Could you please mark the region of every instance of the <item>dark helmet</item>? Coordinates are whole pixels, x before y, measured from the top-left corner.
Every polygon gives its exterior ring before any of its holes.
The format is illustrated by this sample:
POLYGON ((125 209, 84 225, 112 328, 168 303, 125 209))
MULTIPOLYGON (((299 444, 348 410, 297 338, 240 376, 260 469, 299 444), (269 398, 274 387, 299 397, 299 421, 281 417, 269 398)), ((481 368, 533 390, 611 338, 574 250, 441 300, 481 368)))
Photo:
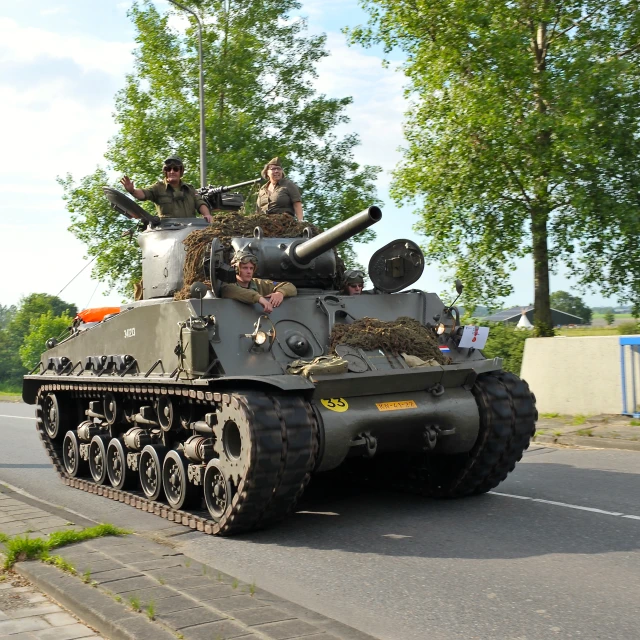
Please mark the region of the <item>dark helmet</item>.
POLYGON ((344 275, 343 282, 344 286, 349 285, 353 285, 357 284, 364 285, 364 279, 365 275, 362 270, 347 270, 344 275))
POLYGON ((251 262, 256 269, 258 265, 257 257, 249 251, 245 250, 240 250, 235 253, 231 261, 231 266, 234 266, 238 272, 240 264, 245 264, 251 262))

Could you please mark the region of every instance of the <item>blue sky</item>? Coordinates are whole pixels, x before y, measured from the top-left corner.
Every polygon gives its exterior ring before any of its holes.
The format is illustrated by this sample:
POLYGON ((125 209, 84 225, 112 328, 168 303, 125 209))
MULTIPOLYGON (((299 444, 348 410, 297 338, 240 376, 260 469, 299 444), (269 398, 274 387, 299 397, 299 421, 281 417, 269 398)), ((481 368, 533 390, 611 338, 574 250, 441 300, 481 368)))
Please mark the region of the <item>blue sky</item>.
MULTIPOLYGON (((4 275, 0 295, 0 304, 16 304, 22 296, 38 291, 56 295, 86 264, 84 248, 67 230, 70 221, 55 177, 70 172, 78 179, 102 164, 107 141, 116 131, 112 120, 113 98, 133 64, 134 31, 126 13, 131 1, 105 0, 22 0, 15 2, 0 0, 0 112, 4 124, 3 141, 4 170, 0 174, 0 266, 4 275)), ((375 227, 378 237, 376 242, 358 247, 358 257, 365 266, 375 250, 395 238, 406 237, 422 242, 411 229, 416 219, 409 208, 399 208, 387 197, 392 170, 401 156, 403 112, 408 108, 403 96, 404 77, 399 71, 381 66, 381 51, 347 47, 340 28, 365 22, 367 17, 355 0, 306 0, 300 13, 308 18, 310 33, 326 32, 331 55, 319 66, 318 90, 332 97, 353 96, 354 102, 348 111, 352 122, 343 129, 359 133, 362 143, 355 154, 358 162, 383 166, 383 172, 378 181, 379 195, 384 199, 383 220, 375 227)), ((121 302, 119 294, 102 295, 106 287, 90 278, 90 268, 85 270, 59 295, 81 308, 121 302)), ((505 301, 505 305, 525 305, 533 300, 533 278, 531 260, 524 261, 512 277, 516 292, 505 301)), ((439 293, 454 288, 434 264, 429 264, 416 286, 439 293)), ((572 284, 561 276, 552 277, 552 290, 572 290, 572 284)), ((598 305, 604 301, 598 293, 583 296, 588 305, 598 305)), ((158 9, 166 10, 170 4, 164 0, 157 0, 158 9)))

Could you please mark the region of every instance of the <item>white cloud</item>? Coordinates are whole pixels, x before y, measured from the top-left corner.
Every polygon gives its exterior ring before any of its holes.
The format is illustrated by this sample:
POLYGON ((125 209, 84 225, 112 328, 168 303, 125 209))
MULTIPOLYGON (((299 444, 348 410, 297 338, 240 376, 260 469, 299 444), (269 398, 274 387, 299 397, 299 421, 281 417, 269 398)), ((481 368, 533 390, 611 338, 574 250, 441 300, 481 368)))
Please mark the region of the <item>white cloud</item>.
POLYGON ((65 13, 68 13, 69 9, 65 6, 60 6, 41 10, 40 13, 41 16, 46 16, 65 13))
POLYGON ((59 59, 70 58, 84 70, 100 70, 111 75, 122 76, 132 67, 131 54, 134 42, 109 42, 87 35, 64 35, 34 27, 22 27, 13 19, 0 16, 0 64, 13 64, 23 62, 32 62, 43 56, 59 59))

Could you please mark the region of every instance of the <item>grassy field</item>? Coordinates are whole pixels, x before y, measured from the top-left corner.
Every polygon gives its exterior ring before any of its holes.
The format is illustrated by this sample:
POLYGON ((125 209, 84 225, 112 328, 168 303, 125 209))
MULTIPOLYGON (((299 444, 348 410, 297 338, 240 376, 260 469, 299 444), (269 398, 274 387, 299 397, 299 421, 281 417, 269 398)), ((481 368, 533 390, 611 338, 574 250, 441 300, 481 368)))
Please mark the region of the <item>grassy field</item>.
POLYGON ((590 336, 620 335, 618 329, 614 327, 578 327, 570 329, 568 328, 558 329, 554 329, 557 336, 579 337, 590 336))
MULTIPOLYGON (((632 315, 629 313, 622 313, 618 314, 614 314, 615 319, 623 319, 628 320, 632 319, 632 315)), ((605 315, 606 314, 600 313, 595 313, 595 311, 592 315, 593 320, 594 319, 604 319, 605 315)))

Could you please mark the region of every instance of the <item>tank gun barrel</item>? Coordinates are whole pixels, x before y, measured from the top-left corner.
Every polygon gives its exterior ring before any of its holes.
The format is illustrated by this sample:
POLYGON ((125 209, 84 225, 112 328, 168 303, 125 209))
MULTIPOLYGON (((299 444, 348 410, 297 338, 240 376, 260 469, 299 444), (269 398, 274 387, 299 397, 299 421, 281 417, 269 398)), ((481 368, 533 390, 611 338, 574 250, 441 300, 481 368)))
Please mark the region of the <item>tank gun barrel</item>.
POLYGON ((363 211, 343 221, 313 238, 292 247, 293 258, 302 264, 306 264, 326 251, 334 247, 376 223, 382 218, 382 213, 379 207, 372 206, 363 211))
POLYGON ((196 191, 200 195, 210 195, 217 194, 226 193, 234 189, 254 184, 260 182, 261 178, 257 178, 232 185, 226 186, 221 186, 213 187, 210 185, 201 188, 196 191))

